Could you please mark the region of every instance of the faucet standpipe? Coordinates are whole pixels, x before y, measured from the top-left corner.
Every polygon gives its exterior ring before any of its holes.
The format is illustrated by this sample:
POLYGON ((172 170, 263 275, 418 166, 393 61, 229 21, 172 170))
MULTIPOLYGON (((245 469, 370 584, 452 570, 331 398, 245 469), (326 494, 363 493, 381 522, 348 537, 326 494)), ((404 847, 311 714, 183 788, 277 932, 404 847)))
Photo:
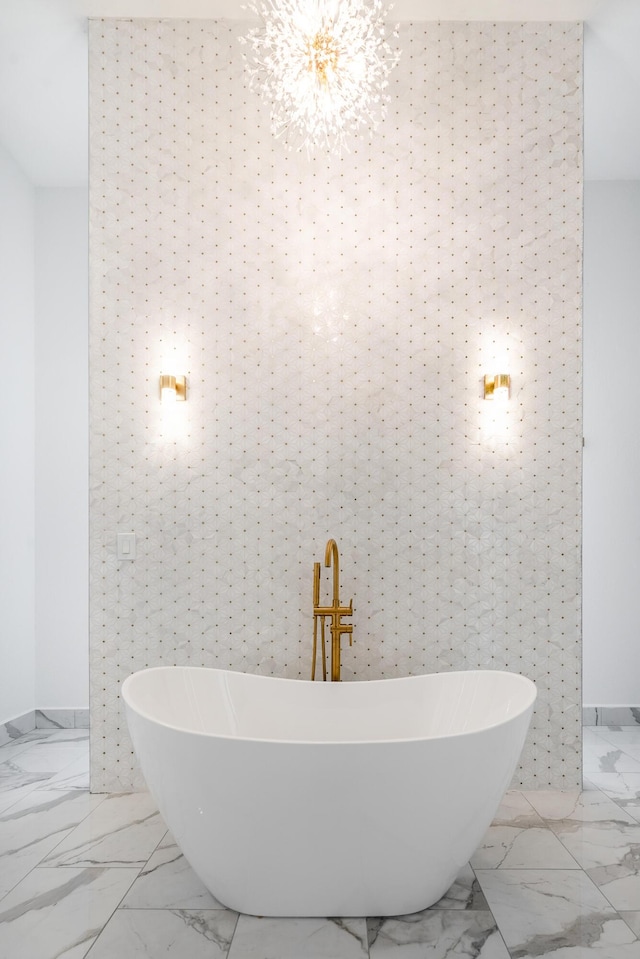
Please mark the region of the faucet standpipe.
POLYGON ((340 660, 341 646, 341 638, 343 634, 349 635, 349 642, 352 646, 353 624, 342 624, 342 616, 352 616, 353 609, 351 600, 348 606, 341 606, 339 595, 340 588, 339 579, 339 557, 337 545, 334 539, 330 539, 327 543, 325 553, 325 566, 330 568, 333 564, 333 593, 331 606, 320 606, 320 563, 314 563, 313 595, 314 632, 313 637, 313 657, 311 679, 315 679, 315 674, 317 651, 317 626, 320 619, 323 669, 323 680, 326 680, 325 616, 331 620, 331 681, 335 682, 340 681, 341 664, 340 660))

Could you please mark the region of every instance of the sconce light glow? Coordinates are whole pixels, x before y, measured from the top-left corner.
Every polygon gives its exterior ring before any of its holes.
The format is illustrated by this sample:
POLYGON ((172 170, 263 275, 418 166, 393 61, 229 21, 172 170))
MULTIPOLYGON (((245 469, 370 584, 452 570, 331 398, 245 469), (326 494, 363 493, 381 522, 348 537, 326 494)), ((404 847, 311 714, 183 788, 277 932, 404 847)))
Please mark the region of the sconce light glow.
POLYGON ((168 374, 161 374, 159 382, 161 403, 170 403, 186 400, 186 376, 176 376, 168 374))
POLYGON ((497 400, 504 401, 508 400, 510 393, 510 375, 505 373, 501 373, 493 375, 484 375, 484 398, 488 400, 497 400))

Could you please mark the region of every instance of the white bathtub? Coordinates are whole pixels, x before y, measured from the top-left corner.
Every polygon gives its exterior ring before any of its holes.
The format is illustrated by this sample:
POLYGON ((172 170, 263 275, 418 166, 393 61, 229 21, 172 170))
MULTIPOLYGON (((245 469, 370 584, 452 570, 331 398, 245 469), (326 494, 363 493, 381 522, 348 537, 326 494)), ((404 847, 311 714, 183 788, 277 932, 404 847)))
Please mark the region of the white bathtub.
POLYGON ((215 897, 236 911, 264 916, 388 916, 418 911, 439 900, 478 845, 511 781, 524 742, 536 694, 534 683, 520 675, 495 671, 454 672, 368 682, 332 683, 296 681, 204 668, 171 667, 146 669, 129 677, 121 688, 134 747, 151 793, 189 863, 215 897))

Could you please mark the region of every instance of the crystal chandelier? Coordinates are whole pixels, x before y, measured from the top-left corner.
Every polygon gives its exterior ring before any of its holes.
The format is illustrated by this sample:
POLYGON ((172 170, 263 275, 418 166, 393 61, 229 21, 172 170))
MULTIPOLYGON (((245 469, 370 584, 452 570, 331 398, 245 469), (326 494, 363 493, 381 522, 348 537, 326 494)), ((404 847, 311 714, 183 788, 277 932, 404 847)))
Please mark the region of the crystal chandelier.
POLYGON ((262 19, 262 26, 253 29, 241 40, 248 48, 244 56, 250 87, 258 92, 271 104, 271 131, 297 150, 342 152, 350 135, 368 128, 371 136, 385 114, 389 97, 386 92, 389 74, 400 58, 385 38, 387 10, 381 0, 262 0, 248 7, 262 19))

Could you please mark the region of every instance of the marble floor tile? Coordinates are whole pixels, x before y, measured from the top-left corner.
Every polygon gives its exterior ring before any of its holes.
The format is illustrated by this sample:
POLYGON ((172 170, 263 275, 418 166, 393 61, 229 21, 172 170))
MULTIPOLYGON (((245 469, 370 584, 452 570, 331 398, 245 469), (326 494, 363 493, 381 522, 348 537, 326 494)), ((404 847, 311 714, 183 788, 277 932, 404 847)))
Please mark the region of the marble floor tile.
POLYGON ((569 820, 563 820, 550 823, 550 827, 584 870, 603 865, 621 864, 625 859, 637 860, 640 869, 640 824, 611 821, 581 822, 569 820))
POLYGON ((492 826, 506 825, 524 828, 544 826, 542 818, 535 810, 521 790, 511 790, 506 793, 494 818, 492 826))
POLYGON ((52 789, 64 788, 59 785, 65 782, 75 782, 75 785, 70 785, 69 789, 89 789, 89 754, 87 748, 83 749, 74 749, 74 756, 68 766, 65 766, 51 777, 47 788, 52 789))
POLYGON ((428 908, 439 909, 476 910, 487 910, 488 906, 472 868, 470 864, 466 864, 458 874, 453 884, 441 899, 433 906, 428 908))
POLYGON ((583 780, 582 788, 583 792, 590 792, 588 791, 596 792, 600 792, 594 784, 590 782, 586 777, 583 780))
POLYGON ((161 956, 165 959, 224 959, 228 954, 238 917, 237 913, 228 910, 118 909, 100 934, 91 950, 90 959, 157 959, 161 956))
POLYGON ((535 791, 526 791, 524 795, 545 821, 559 820, 592 821, 616 821, 634 823, 634 818, 600 790, 582 791, 577 789, 568 791, 541 790, 535 791))
POLYGON ((87 749, 89 745, 89 729, 52 729, 48 731, 46 739, 41 740, 42 743, 70 743, 83 744, 87 749))
POLYGON ((24 734, 18 738, 11 741, 11 743, 20 744, 18 743, 28 744, 26 743, 32 744, 35 742, 45 742, 54 730, 42 730, 34 729, 24 734))
MULTIPOLYGON (((542 954, 538 951, 531 952, 512 951, 511 956, 515 959, 538 959, 542 956, 546 959, 640 959, 640 940, 628 942, 621 932, 609 925, 606 935, 602 939, 587 946, 575 946, 571 947, 561 946, 557 948, 554 943, 544 946, 546 951, 542 954)), ((620 929, 626 925, 619 920, 620 929)), ((628 926, 625 930, 628 934, 628 926)), ((537 944, 533 948, 538 949, 537 944)))
POLYGON ((133 884, 122 904, 122 908, 209 910, 226 908, 211 895, 190 867, 169 832, 157 848, 133 884))
POLYGON ((625 754, 638 761, 640 761, 640 742, 636 744, 624 744, 619 747, 612 747, 615 748, 620 748, 625 754))
MULTIPOLYGON (((634 757, 620 747, 602 741, 602 745, 587 742, 583 746, 583 773, 591 773, 640 772, 640 760, 634 757)), ((640 754, 640 747, 628 747, 637 749, 640 754)))
POLYGON ((35 711, 30 711, 5 723, 0 723, 0 743, 4 744, 13 740, 21 738, 27 731, 31 731, 35 726, 35 711))
POLYGON ((29 748, 36 745, 44 745, 70 743, 78 745, 83 744, 88 748, 89 736, 89 729, 77 729, 36 729, 0 747, 0 758, 2 754, 2 750, 12 748, 29 748))
POLYGON ((459 957, 466 959, 510 959, 508 950, 497 928, 495 920, 490 911, 457 912, 435 909, 413 916, 392 918, 381 920, 367 920, 369 929, 369 954, 372 959, 452 959, 459 957))
POLYGON ((545 827, 536 827, 522 828, 506 825, 491 826, 470 862, 474 869, 523 868, 548 868, 571 869, 579 868, 574 858, 551 830, 545 827))
POLYGON ((24 741, 23 736, 21 738, 0 746, 0 765, 6 762, 11 761, 17 756, 32 747, 33 743, 24 741))
POLYGON ((601 726, 584 726, 582 729, 582 733, 583 743, 590 743, 594 742, 601 743, 603 742, 603 738, 600 733, 601 726))
POLYGON ((594 950, 607 959, 625 955, 636 955, 626 947, 640 948, 640 944, 630 929, 619 917, 608 901, 582 870, 533 870, 477 870, 478 878, 501 933, 513 957, 556 957, 564 959, 583 959, 594 950))
POLYGON ((550 824, 557 836, 616 909, 640 910, 640 824, 631 825, 617 822, 600 822, 584 823, 569 821, 561 821, 550 824))
POLYGON ((75 869, 58 869, 36 868, 0 902, 0 955, 9 959, 82 959, 128 889, 135 875, 134 870, 97 868, 75 869))
POLYGON ((621 917, 636 935, 640 938, 640 911, 635 910, 633 911, 623 911, 619 913, 621 917))
POLYGON ((63 770, 72 763, 80 759, 86 759, 86 748, 85 743, 63 742, 57 743, 36 744, 16 757, 13 763, 26 773, 42 773, 54 774, 63 770))
POLYGON ((0 814, 41 786, 45 787, 53 775, 50 773, 26 773, 13 762, 5 762, 0 767, 0 814))
POLYGON ((51 777, 44 783, 37 786, 37 789, 59 790, 67 791, 76 789, 88 791, 90 783, 89 757, 85 756, 75 760, 58 773, 51 777))
POLYGON ((606 726, 597 726, 598 735, 603 739, 617 746, 634 745, 640 746, 640 726, 626 726, 622 727, 606 726))
POLYGON ((585 777, 605 795, 635 820, 640 822, 640 773, 623 773, 587 773, 585 777))
POLYGON ((640 906, 640 876, 636 868, 630 868, 626 863, 619 865, 597 867, 586 870, 586 874, 591 878, 617 911, 638 910, 640 906))
POLYGON ((208 893, 185 861, 147 794, 90 796, 87 791, 87 729, 38 729, 0 748, 0 914, 0 959, 140 959, 163 956, 179 959, 302 959, 366 959, 370 943, 371 957, 496 959, 540 957, 547 959, 640 959, 640 768, 640 729, 598 727, 584 731, 587 774, 584 791, 508 791, 483 842, 440 902, 413 916, 361 919, 260 919, 231 912, 208 893), (101 912, 92 906, 92 897, 100 899, 101 912))
POLYGON ((104 801, 104 796, 92 796, 88 793, 53 791, 49 792, 39 791, 30 794, 0 815, 0 896, 5 895, 51 852, 66 837, 104 801))
POLYGON ((99 806, 75 829, 69 834, 45 860, 45 865, 56 866, 101 865, 143 867, 166 832, 166 828, 149 793, 107 795, 99 806))
POLYGON ((229 953, 229 959, 303 959, 364 959, 368 956, 366 919, 276 918, 262 918, 240 915, 229 953))

